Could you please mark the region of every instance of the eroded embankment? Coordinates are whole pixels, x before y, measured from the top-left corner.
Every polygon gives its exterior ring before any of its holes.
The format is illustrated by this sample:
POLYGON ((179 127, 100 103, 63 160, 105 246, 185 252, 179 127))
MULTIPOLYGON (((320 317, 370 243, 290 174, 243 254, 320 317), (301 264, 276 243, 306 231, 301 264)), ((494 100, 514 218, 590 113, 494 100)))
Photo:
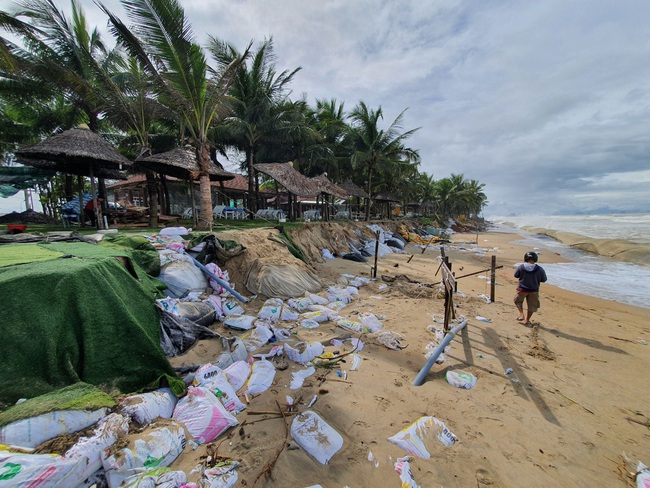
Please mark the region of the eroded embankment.
POLYGON ((553 230, 544 228, 522 227, 525 231, 551 237, 573 248, 579 249, 599 255, 609 257, 618 260, 648 266, 650 266, 650 245, 632 242, 622 239, 601 239, 588 237, 580 234, 553 230))

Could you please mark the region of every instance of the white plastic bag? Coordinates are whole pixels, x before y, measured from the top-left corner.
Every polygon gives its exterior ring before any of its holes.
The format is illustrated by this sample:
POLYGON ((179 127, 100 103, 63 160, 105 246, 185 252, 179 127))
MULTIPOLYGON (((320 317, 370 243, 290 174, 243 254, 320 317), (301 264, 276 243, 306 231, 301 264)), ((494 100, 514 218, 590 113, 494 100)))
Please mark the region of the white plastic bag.
POLYGON ((162 267, 158 279, 164 282, 167 286, 170 293, 175 297, 180 297, 189 292, 194 292, 203 293, 208 286, 208 282, 200 269, 191 262, 185 260, 179 259, 171 262, 162 267))
POLYGON ((359 320, 365 327, 370 333, 377 332, 383 328, 383 324, 381 322, 374 314, 368 312, 364 312, 359 315, 359 320))
POLYGON ((61 456, 50 454, 29 454, 15 453, 0 449, 0 487, 34 487, 65 488, 77 486, 83 483, 86 463, 86 459, 77 457, 69 459, 61 456))
POLYGON ((401 488, 420 488, 420 485, 417 484, 414 478, 411 470, 409 461, 411 458, 407 456, 407 457, 398 458, 394 465, 395 471, 399 474, 401 483, 401 488))
POLYGON ((450 370, 446 372, 445 377, 448 383, 458 388, 471 389, 476 385, 477 379, 473 374, 463 371, 454 371, 450 370))
POLYGON ((187 475, 182 471, 173 471, 169 468, 161 468, 140 474, 135 474, 124 481, 122 485, 123 488, 176 488, 186 486, 187 480, 187 475))
POLYGON ((287 305, 299 312, 302 312, 308 310, 310 306, 314 303, 309 297, 303 297, 299 298, 292 298, 287 301, 287 305))
POLYGON ((387 439, 394 443, 411 454, 423 458, 427 459, 431 456, 427 447, 433 436, 445 446, 451 446, 457 441, 457 437, 449 430, 443 422, 432 416, 423 416, 408 427, 387 439))
POLYGON ((247 383, 247 388, 244 394, 258 394, 267 390, 271 385, 276 374, 276 370, 272 363, 264 359, 253 363, 250 377, 247 383))
POLYGON ((315 321, 319 323, 326 322, 328 319, 328 315, 320 311, 315 311, 311 312, 306 312, 301 314, 301 318, 304 319, 311 320, 315 321))
POLYGON ((306 378, 307 378, 315 373, 315 369, 312 365, 312 367, 292 373, 292 380, 290 384, 290 389, 296 389, 301 388, 306 378))
POLYGON ((167 418, 171 418, 178 399, 173 393, 170 388, 163 388, 150 392, 126 397, 121 403, 121 411, 130 417, 141 426, 148 425, 153 420, 158 417, 167 418))
POLYGON ((291 434, 296 443, 322 464, 327 464, 334 454, 338 452, 343 445, 343 440, 342 436, 323 420, 319 415, 312 411, 307 411, 295 417, 291 425, 291 434))
POLYGON ((229 382, 232 386, 235 391, 238 391, 246 382, 250 374, 251 368, 250 364, 245 361, 237 361, 229 366, 224 370, 229 382))
POLYGON ((127 435, 129 430, 129 419, 123 415, 116 413, 112 413, 100 420, 91 437, 82 437, 65 453, 65 457, 69 459, 77 458, 82 460, 85 464, 85 468, 81 478, 83 481, 102 468, 101 456, 103 451, 113 445, 118 439, 127 435))
POLYGON ((189 388, 186 396, 179 400, 173 415, 174 419, 184 424, 188 432, 194 439, 197 443, 201 444, 210 442, 226 431, 230 427, 238 424, 237 419, 225 409, 223 405, 211 391, 203 387, 189 388))
MULTIPOLYGON (((222 270, 219 266, 214 263, 209 263, 204 266, 209 272, 219 278, 226 283, 230 282, 229 281, 229 275, 227 270, 222 270)), ((211 288, 219 295, 224 294, 227 290, 220 285, 217 281, 210 277, 208 280, 211 288)))
POLYGON ((253 328, 253 323, 258 319, 254 316, 250 315, 229 315, 224 321, 224 326, 232 329, 239 330, 249 330, 253 328))
POLYGON ((220 372, 216 375, 211 377, 209 382, 204 386, 207 388, 220 400, 226 409, 230 412, 238 413, 246 408, 246 405, 240 401, 233 386, 229 382, 225 372, 220 372))
POLYGON ((119 487, 129 478, 140 475, 144 472, 157 468, 168 466, 182 453, 186 445, 186 438, 183 426, 169 419, 163 426, 149 427, 140 434, 131 438, 127 446, 111 454, 108 450, 102 451, 102 464, 105 471, 107 481, 110 488, 119 487))
POLYGON ((299 363, 306 363, 313 360, 314 358, 324 353, 324 346, 319 342, 302 342, 296 344, 296 348, 291 347, 289 344, 284 344, 284 351, 286 356, 292 361, 299 363), (304 345, 304 349, 301 351, 297 348, 304 345))
POLYGON ((269 298, 264 304, 260 310, 258 314, 259 318, 264 320, 275 321, 279 320, 282 312, 283 304, 282 299, 276 298, 269 298))
POLYGON ((15 421, 0 428, 0 444, 14 445, 25 447, 34 448, 46 441, 62 434, 70 434, 86 428, 94 424, 100 419, 105 416, 108 410, 107 408, 101 408, 93 411, 72 410, 55 411, 29 418, 15 421))
POLYGON ((245 314, 245 311, 241 305, 237 301, 233 300, 226 300, 222 305, 223 315, 227 316, 234 315, 241 315, 245 314))

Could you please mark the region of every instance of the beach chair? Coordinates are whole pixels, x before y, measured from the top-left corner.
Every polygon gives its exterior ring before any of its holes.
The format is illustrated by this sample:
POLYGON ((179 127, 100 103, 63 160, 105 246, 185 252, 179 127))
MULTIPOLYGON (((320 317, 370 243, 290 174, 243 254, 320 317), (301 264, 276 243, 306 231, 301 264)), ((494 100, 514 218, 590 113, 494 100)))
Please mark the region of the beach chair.
POLYGON ((224 213, 224 209, 227 207, 223 205, 216 205, 213 209, 213 218, 226 218, 225 214, 224 213))

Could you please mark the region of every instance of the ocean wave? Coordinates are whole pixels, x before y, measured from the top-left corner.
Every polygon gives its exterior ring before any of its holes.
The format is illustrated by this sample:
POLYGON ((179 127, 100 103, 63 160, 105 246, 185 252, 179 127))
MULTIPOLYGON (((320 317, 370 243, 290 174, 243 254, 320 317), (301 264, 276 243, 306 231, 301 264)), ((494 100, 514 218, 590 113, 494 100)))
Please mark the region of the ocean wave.
POLYGON ((528 232, 550 237, 570 247, 618 260, 646 266, 650 266, 650 244, 640 243, 630 241, 622 239, 612 239, 594 238, 575 233, 563 231, 558 231, 550 229, 524 226, 522 229, 528 232))

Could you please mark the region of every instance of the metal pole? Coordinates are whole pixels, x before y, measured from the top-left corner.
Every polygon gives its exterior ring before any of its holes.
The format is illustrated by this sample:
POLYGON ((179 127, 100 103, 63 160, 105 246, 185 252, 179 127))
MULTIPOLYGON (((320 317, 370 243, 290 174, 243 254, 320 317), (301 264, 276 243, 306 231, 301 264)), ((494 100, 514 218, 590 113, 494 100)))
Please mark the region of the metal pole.
POLYGON ((494 254, 491 258, 491 273, 490 277, 491 285, 491 293, 490 298, 492 303, 494 303, 495 299, 495 292, 496 270, 496 257, 494 254))
POLYGON ((214 280, 218 283, 240 301, 244 303, 248 303, 248 300, 231 288, 229 284, 209 271, 197 260, 191 255, 187 254, 192 260, 196 266, 200 269, 210 278, 214 280))
POLYGON ((414 386, 421 386, 423 383, 429 371, 439 356, 444 350, 447 345, 452 341, 456 334, 462 330, 467 324, 467 320, 464 320, 457 326, 449 331, 435 350, 425 365, 421 369, 413 382, 414 386))
POLYGON ((378 252, 379 246, 380 232, 378 231, 377 230, 376 235, 375 253, 374 266, 372 272, 373 276, 371 277, 376 278, 377 276, 377 270, 378 252))

